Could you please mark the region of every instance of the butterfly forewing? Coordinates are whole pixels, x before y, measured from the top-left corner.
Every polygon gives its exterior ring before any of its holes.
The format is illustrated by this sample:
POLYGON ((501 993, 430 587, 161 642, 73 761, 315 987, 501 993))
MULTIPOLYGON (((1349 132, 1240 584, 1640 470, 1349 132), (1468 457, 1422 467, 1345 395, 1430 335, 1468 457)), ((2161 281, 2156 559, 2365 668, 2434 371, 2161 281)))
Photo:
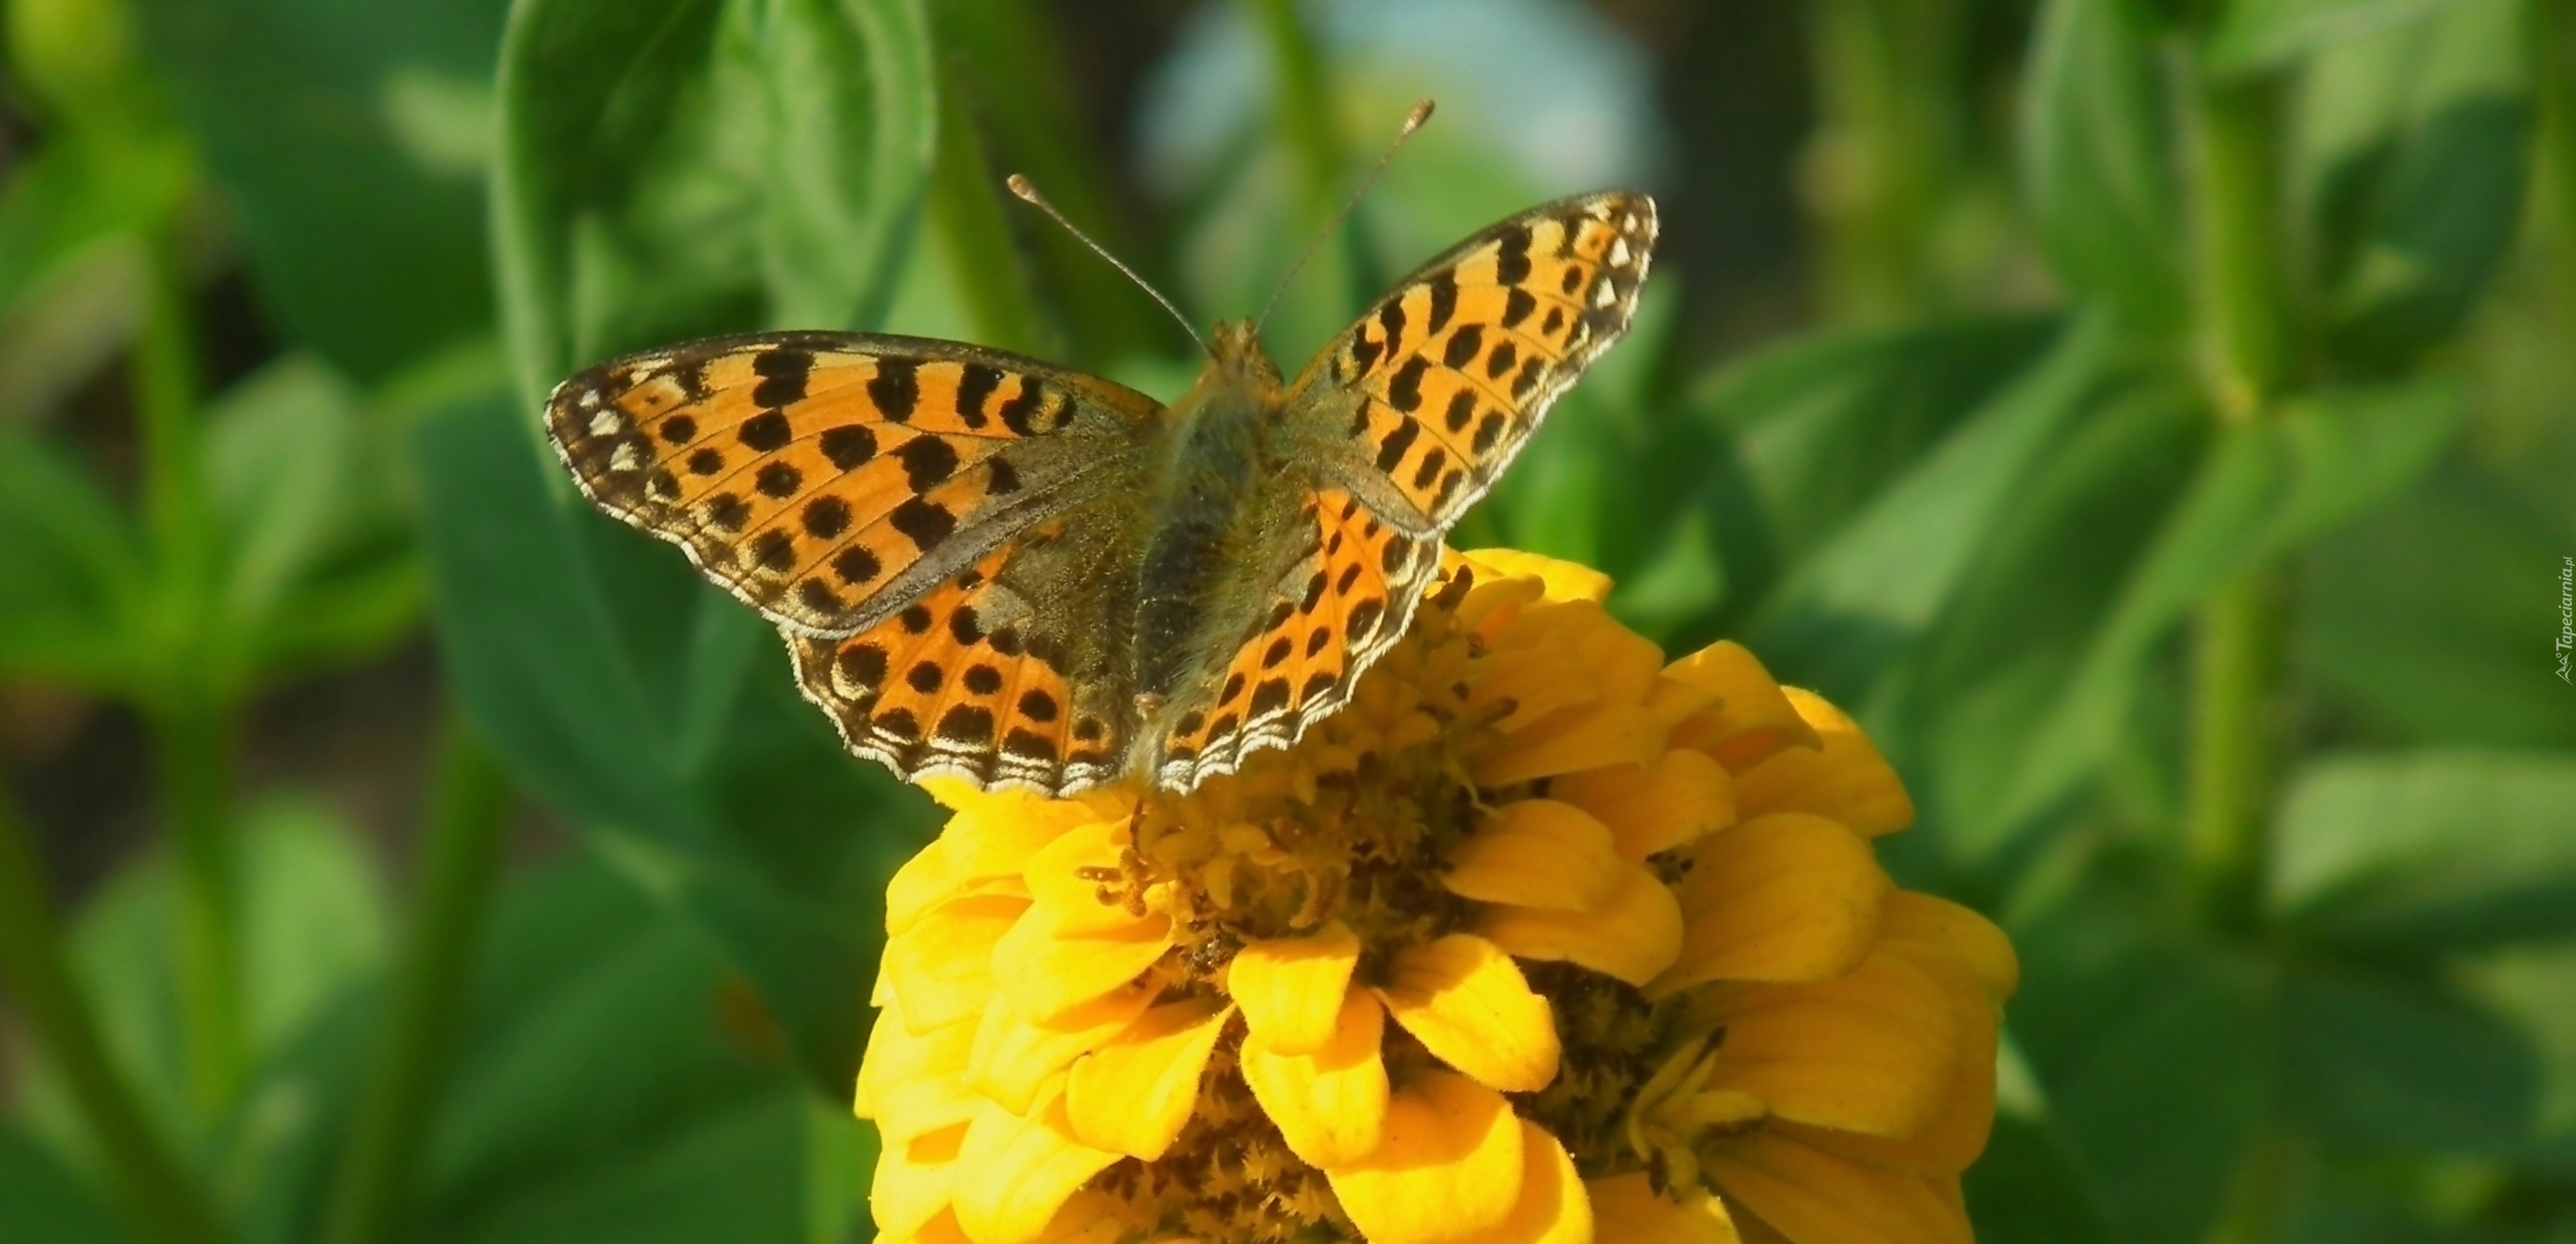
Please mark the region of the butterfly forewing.
POLYGON ((1658 232, 1654 204, 1642 193, 1610 192, 1558 200, 1489 227, 1409 276, 1312 362, 1289 390, 1288 412, 1301 442, 1312 443, 1329 478, 1348 487, 1386 520, 1415 532, 1443 531, 1486 491, 1539 425, 1551 403, 1627 328, 1658 232))
POLYGON ((715 339, 611 361, 564 382, 548 402, 548 430, 560 456, 590 498, 610 515, 684 548, 709 577, 787 629, 817 635, 844 635, 880 624, 934 585, 950 578, 1061 503, 1063 493, 1137 461, 1129 450, 1161 422, 1157 403, 1112 383, 1028 359, 949 342, 863 334, 786 333, 715 339))

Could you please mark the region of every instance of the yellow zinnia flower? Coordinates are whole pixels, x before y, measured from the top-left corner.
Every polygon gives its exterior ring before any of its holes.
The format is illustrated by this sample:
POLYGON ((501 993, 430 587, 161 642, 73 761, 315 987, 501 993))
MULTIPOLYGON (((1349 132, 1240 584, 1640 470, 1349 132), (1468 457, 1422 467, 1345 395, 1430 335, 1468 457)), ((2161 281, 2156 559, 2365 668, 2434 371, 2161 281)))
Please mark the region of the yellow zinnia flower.
POLYGON ((1968 1241, 1958 1176, 1983 1147, 1993 1112, 1997 1011, 2018 970, 2003 935, 1971 910, 1891 886, 1869 844, 1913 815, 1901 783, 1848 718, 1816 696, 1777 685, 1743 647, 1724 642, 1672 663, 1601 608, 1609 583, 1595 572, 1522 553, 1454 554, 1409 635, 1360 681, 1352 704, 1297 743, 1183 795, 1122 785, 1060 800, 934 784, 954 818, 892 882, 876 1025, 857 1087, 857 1111, 882 1133, 873 1212, 887 1244, 1147 1244, 1335 1240, 1388 1244, 1695 1244, 1738 1241, 1968 1241))

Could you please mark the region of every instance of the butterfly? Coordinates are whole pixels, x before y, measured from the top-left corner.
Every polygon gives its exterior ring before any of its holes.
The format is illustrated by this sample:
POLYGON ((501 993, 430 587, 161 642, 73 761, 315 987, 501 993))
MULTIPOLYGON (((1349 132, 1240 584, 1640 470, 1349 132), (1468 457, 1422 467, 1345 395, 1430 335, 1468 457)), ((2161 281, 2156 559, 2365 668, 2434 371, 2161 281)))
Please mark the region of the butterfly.
POLYGON ((684 550, 702 572, 783 630, 804 695, 834 719, 849 750, 910 779, 937 773, 1058 796, 1130 776, 1183 792, 1265 748, 1285 747, 1346 704, 1360 675, 1404 633, 1439 564, 1441 539, 1528 442, 1553 401, 1627 329, 1657 236, 1655 206, 1644 194, 1614 190, 1553 201, 1486 227, 1402 280, 1289 383, 1261 351, 1252 322, 1219 324, 1196 386, 1174 407, 1099 377, 973 344, 882 334, 794 331, 713 338, 614 359, 565 380, 548 399, 546 426, 563 465, 600 510, 684 550))

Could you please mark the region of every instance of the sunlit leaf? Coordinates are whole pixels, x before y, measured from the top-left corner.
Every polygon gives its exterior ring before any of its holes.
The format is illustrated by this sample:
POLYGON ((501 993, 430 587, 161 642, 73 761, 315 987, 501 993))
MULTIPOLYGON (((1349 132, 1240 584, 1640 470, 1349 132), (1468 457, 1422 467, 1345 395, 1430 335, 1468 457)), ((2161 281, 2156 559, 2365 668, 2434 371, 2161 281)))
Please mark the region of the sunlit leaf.
POLYGON ((2419 751, 2333 757, 2311 762, 2297 777, 2285 799, 2269 881, 2271 907, 2315 935, 2341 942, 2429 951, 2511 938, 2576 932, 2576 834, 2570 834, 2567 810, 2576 795, 2576 763, 2548 753, 2427 749, 2419 751))
POLYGON ((2142 0, 2048 0, 2041 13, 2021 98, 2020 177, 2041 242, 2056 273, 2080 298, 2101 301, 2129 328, 2152 333, 2172 332, 2182 323, 2189 300, 2174 110, 2142 0))
POLYGON ((374 380, 415 356, 487 325, 491 318, 482 176, 490 135, 491 65, 507 0, 131 0, 138 28, 235 214, 255 282, 269 308, 295 337, 356 377, 374 380))

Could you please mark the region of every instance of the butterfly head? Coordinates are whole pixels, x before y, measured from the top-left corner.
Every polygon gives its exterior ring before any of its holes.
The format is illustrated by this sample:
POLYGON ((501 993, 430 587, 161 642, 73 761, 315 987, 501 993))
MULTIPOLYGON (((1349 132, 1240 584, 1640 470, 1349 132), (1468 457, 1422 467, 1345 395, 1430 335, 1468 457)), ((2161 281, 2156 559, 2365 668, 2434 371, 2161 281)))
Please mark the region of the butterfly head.
POLYGON ((1261 348, 1257 325, 1251 320, 1221 321, 1214 326, 1208 350, 1209 361, 1199 380, 1193 398, 1182 403, 1179 409, 1195 409, 1217 393, 1275 399, 1284 384, 1281 372, 1261 348))

